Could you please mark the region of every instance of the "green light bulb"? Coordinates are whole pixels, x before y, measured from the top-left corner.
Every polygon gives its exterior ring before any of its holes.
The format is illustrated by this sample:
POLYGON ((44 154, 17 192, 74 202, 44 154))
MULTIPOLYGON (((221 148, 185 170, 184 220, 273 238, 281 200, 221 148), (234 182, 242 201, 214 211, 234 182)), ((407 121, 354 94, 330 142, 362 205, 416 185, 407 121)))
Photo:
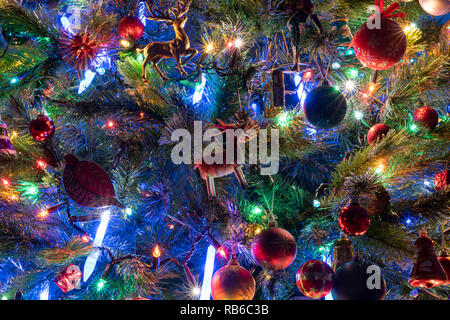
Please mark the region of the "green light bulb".
POLYGON ((97 289, 99 290, 103 289, 104 285, 105 285, 105 281, 102 279, 100 279, 97 284, 97 289))

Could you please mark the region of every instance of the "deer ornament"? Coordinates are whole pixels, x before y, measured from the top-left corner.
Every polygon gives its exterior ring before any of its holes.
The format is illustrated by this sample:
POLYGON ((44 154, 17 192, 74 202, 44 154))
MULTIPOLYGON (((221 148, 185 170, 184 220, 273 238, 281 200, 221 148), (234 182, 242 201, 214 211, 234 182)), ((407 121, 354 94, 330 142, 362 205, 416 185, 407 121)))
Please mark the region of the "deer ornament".
POLYGON ((171 58, 175 59, 178 69, 183 77, 188 75, 183 66, 185 65, 197 55, 198 51, 190 47, 190 41, 188 36, 184 29, 187 19, 186 13, 188 12, 192 0, 178 0, 176 8, 169 8, 166 13, 162 7, 161 0, 147 0, 146 2, 150 16, 146 18, 153 21, 165 22, 172 26, 175 32, 175 39, 165 42, 153 42, 149 44, 143 49, 138 49, 138 52, 143 53, 145 58, 142 68, 142 76, 144 83, 148 83, 146 76, 146 68, 149 63, 153 63, 153 67, 164 81, 169 80, 162 72, 158 66, 161 59, 167 59, 171 58), (184 56, 188 56, 185 61, 181 61, 184 56))

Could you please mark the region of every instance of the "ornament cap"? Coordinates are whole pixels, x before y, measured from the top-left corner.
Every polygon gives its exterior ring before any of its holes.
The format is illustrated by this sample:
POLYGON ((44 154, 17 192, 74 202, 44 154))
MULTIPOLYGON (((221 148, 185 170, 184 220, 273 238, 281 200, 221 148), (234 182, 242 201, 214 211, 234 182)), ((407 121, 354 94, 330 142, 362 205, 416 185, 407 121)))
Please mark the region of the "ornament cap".
POLYGON ((361 263, 362 261, 362 259, 358 252, 355 252, 353 258, 353 262, 357 263, 361 263))
POLYGON ((422 237, 427 237, 427 231, 425 229, 421 229, 419 232, 419 236, 422 237))
POLYGON ((228 264, 226 265, 230 266, 232 265, 235 266, 240 266, 239 262, 238 262, 236 254, 233 254, 229 261, 228 260, 228 264))
POLYGON ((441 248, 440 255, 438 256, 443 257, 448 257, 449 255, 447 249, 443 248, 442 250, 441 248))
POLYGON ((278 227, 278 225, 276 221, 274 220, 273 220, 268 223, 268 227, 271 228, 278 227))
POLYGON ((353 205, 360 205, 359 199, 359 195, 352 195, 350 200, 350 204, 353 205))

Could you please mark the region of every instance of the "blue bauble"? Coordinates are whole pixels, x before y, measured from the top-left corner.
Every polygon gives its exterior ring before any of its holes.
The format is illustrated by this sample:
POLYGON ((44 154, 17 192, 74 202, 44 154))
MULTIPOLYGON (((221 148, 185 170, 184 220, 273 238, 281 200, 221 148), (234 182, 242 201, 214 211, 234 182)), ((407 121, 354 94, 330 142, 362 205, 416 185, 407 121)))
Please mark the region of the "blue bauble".
POLYGON ((306 98, 304 104, 304 112, 307 120, 315 127, 321 129, 329 129, 338 125, 345 117, 347 109, 347 103, 345 98, 340 91, 335 88, 330 86, 325 81, 324 85, 317 87, 310 92, 306 98))

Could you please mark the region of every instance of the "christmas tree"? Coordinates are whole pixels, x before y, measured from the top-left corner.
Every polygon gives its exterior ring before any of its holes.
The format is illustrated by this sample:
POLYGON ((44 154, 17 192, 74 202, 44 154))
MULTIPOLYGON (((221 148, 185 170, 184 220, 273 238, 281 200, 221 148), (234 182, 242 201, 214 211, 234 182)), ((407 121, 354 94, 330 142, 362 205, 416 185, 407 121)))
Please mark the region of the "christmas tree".
POLYGON ((447 300, 450 271, 447 254, 450 210, 449 175, 450 128, 448 118, 449 88, 449 4, 447 0, 409 1, 335 0, 298 1, 292 0, 60 0, 34 1, 5 0, 0 2, 0 97, 1 101, 0 174, 0 297, 30 300, 226 299, 247 300, 338 299, 447 300))

